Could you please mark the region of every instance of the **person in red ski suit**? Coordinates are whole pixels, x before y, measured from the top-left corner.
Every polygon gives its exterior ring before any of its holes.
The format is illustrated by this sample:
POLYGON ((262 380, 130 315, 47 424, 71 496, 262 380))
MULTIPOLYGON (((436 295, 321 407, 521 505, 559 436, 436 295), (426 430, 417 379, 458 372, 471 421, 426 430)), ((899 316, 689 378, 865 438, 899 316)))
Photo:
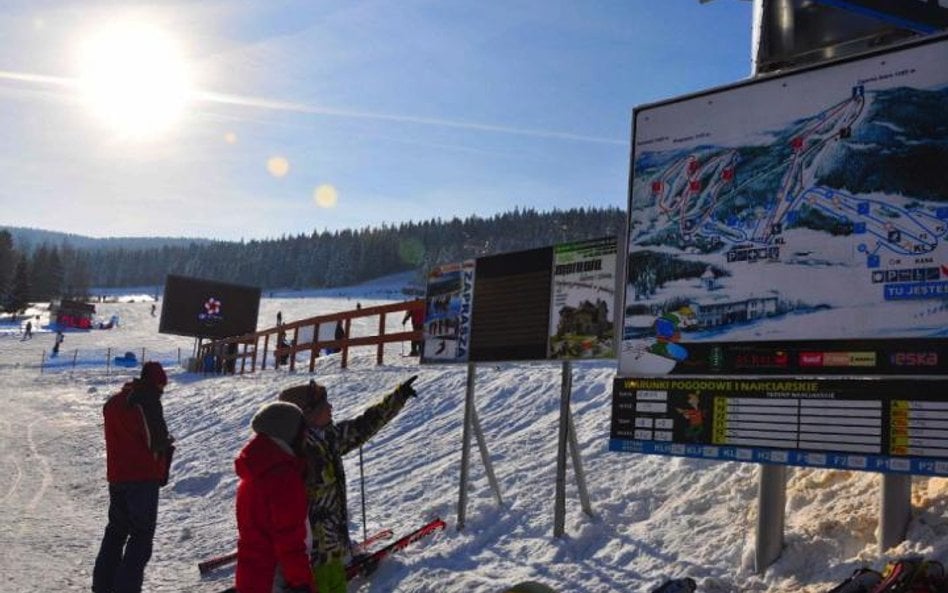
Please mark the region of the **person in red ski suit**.
POLYGON ((95 593, 139 593, 142 588, 144 569, 152 554, 153 537, 156 528, 159 488, 167 483, 173 451, 173 439, 168 432, 160 399, 168 380, 161 363, 150 361, 143 365, 140 377, 124 385, 120 392, 109 398, 103 409, 109 491, 108 522, 94 566, 92 589, 95 593))
POLYGON ((236 512, 238 533, 236 583, 237 593, 270 593, 275 590, 290 593, 309 593, 313 592, 309 555, 311 538, 307 516, 307 502, 303 479, 306 462, 296 454, 301 450, 305 425, 302 411, 292 403, 272 402, 262 407, 253 417, 252 428, 256 434, 241 450, 235 461, 235 470, 240 479, 236 497, 236 512))

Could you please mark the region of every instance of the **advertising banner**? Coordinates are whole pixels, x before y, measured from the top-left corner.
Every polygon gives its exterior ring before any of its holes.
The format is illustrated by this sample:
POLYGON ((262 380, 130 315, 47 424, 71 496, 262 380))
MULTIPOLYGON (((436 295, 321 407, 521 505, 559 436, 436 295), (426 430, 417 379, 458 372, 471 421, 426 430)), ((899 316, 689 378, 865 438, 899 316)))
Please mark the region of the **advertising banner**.
POLYGON ((461 263, 449 264, 435 267, 429 273, 427 283, 422 362, 465 362, 469 359, 475 261, 469 260, 461 263))
POLYGON ((615 358, 615 328, 617 241, 614 236, 600 239, 558 245, 554 247, 552 296, 549 327, 549 359, 615 358))

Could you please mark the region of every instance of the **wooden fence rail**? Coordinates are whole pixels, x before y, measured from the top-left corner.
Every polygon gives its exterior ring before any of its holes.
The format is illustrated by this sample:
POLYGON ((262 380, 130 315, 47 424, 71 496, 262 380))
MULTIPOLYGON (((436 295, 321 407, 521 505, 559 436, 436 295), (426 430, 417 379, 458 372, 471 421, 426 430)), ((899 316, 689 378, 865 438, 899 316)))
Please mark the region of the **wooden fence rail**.
POLYGON ((384 344, 422 339, 422 329, 392 333, 386 333, 386 320, 388 315, 399 314, 398 321, 404 319, 406 313, 417 309, 424 310, 424 300, 416 300, 369 307, 313 317, 284 324, 253 333, 217 340, 199 345, 197 353, 197 360, 201 369, 207 370, 206 361, 213 361, 215 371, 233 373, 257 372, 258 362, 260 370, 266 370, 268 355, 272 351, 274 368, 281 366, 284 359, 292 372, 296 367, 296 355, 301 352, 309 352, 309 372, 314 372, 316 359, 323 348, 341 351, 341 368, 347 368, 349 349, 354 347, 375 346, 377 350, 377 364, 384 364, 384 344), (351 338, 352 319, 378 317, 378 334, 351 338), (334 330, 341 321, 344 336, 340 339, 320 340, 320 327, 330 326, 334 330), (281 335, 287 339, 280 341, 281 335))

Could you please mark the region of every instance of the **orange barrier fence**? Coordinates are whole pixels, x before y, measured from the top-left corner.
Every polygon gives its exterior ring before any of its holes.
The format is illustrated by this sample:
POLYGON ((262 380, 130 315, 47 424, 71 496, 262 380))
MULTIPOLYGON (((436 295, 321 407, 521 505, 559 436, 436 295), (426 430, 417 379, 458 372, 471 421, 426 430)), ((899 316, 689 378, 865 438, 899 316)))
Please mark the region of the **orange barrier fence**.
POLYGON ((241 374, 257 371, 258 362, 260 370, 266 370, 268 357, 272 350, 272 363, 275 369, 285 364, 292 372, 297 365, 296 355, 301 352, 309 352, 309 372, 314 372, 316 359, 322 349, 337 350, 341 352, 341 368, 347 368, 349 349, 354 347, 375 346, 377 350, 377 364, 383 364, 385 343, 422 340, 422 329, 392 333, 386 333, 386 315, 398 314, 400 322, 408 312, 415 310, 424 311, 424 300, 416 300, 363 308, 299 320, 257 332, 213 341, 199 346, 197 359, 204 370, 209 370, 205 362, 212 359, 215 371, 241 374), (378 333, 374 335, 351 337, 352 320, 367 317, 378 317, 378 333), (341 321, 341 337, 330 340, 320 340, 320 327, 332 327, 334 336, 341 321))

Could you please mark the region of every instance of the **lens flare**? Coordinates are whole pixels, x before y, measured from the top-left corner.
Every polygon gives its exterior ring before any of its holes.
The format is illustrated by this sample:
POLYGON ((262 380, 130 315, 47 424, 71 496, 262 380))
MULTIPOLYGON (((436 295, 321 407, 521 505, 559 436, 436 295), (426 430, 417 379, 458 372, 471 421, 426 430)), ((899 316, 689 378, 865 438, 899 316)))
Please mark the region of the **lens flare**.
POLYGON ((285 157, 279 156, 273 156, 268 159, 266 167, 268 172, 274 177, 281 178, 287 175, 290 169, 289 161, 285 157))
POLYGON ((338 194, 336 189, 332 185, 326 184, 322 184, 317 187, 314 192, 313 199, 317 205, 323 208, 332 208, 336 206, 338 201, 338 194))

